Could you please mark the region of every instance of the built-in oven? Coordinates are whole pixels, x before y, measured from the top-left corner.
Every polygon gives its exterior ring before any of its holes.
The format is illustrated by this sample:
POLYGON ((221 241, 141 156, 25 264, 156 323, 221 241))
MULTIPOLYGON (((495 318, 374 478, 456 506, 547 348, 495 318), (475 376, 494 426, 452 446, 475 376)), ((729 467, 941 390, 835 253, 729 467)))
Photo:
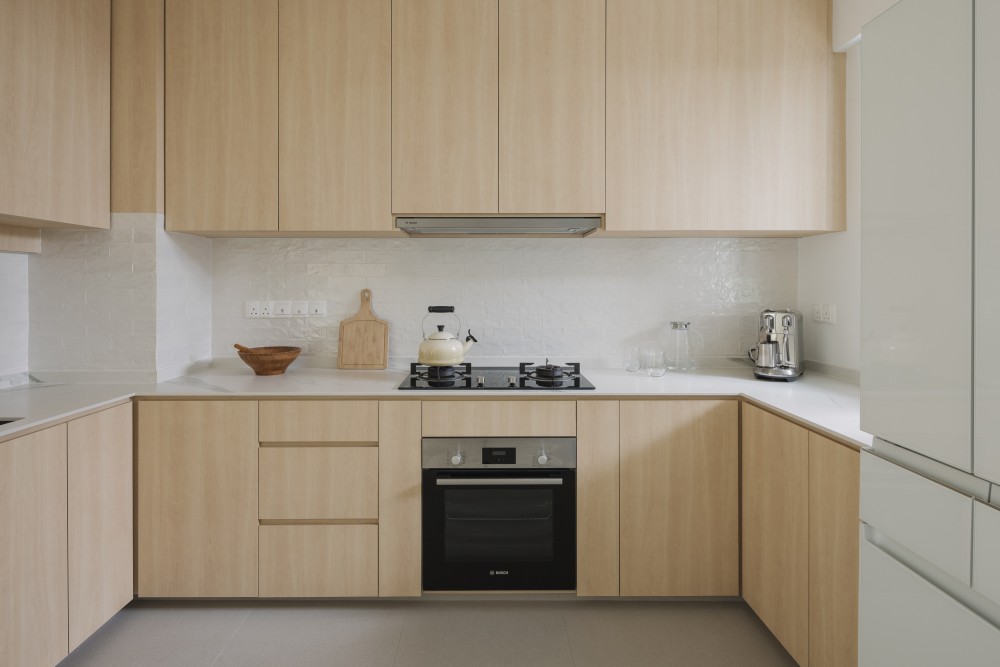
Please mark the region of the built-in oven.
POLYGON ((423 438, 423 520, 422 537, 423 587, 426 591, 511 590, 573 590, 576 586, 576 438, 423 438))

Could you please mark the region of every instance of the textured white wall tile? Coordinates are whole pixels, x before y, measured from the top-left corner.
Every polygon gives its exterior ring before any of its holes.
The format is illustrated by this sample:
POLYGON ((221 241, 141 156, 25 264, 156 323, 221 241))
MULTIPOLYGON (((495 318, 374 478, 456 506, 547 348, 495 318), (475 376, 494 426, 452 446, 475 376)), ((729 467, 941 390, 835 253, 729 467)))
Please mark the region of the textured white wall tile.
POLYGON ((29 364, 29 259, 26 254, 0 253, 0 377, 28 372, 29 364))
POLYGON ((357 312, 359 291, 365 287, 373 289, 375 313, 390 323, 390 355, 397 364, 414 358, 421 338, 420 324, 428 305, 451 305, 481 342, 468 357, 581 358, 614 357, 623 341, 665 341, 667 320, 685 319, 705 337, 701 358, 741 355, 756 339, 757 312, 767 307, 797 305, 797 241, 786 239, 216 239, 213 243, 213 355, 230 357, 234 341, 249 345, 298 344, 319 363, 331 363, 337 352, 339 321, 357 312), (245 319, 244 301, 263 301, 326 300, 327 318, 245 319))
POLYGON ((163 229, 163 216, 158 216, 156 235, 156 319, 155 334, 156 366, 160 379, 167 379, 180 373, 185 366, 211 356, 212 330, 212 240, 189 235, 168 233, 163 229))

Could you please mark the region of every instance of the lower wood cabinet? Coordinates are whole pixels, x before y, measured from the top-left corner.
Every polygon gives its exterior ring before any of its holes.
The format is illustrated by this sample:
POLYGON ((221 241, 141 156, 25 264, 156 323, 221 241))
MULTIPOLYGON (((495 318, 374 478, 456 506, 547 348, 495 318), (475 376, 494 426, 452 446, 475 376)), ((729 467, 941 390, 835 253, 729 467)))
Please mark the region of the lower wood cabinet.
POLYGON ((742 528, 743 548, 743 598, 799 664, 814 667, 852 665, 857 663, 857 625, 859 453, 752 405, 743 404, 742 528))
POLYGON ((219 400, 184 401, 143 401, 139 403, 137 436, 138 594, 147 597, 256 597, 258 593, 258 421, 257 401, 219 400))
POLYGON ((378 525, 261 525, 260 530, 260 597, 333 597, 378 596, 378 525))
POLYGON ((734 400, 663 400, 655 401, 621 401, 620 408, 621 596, 734 596, 739 594, 739 440, 738 403, 734 400))

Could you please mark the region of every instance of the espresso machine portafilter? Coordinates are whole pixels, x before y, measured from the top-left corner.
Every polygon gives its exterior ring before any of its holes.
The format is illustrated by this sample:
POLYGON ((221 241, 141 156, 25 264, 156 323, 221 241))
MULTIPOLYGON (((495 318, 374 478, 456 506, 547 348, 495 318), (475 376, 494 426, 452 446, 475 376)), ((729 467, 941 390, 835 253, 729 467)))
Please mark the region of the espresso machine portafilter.
POLYGON ((763 310, 760 315, 757 345, 749 351, 749 358, 754 361, 754 373, 757 378, 790 381, 797 379, 804 371, 802 332, 802 313, 790 308, 783 310, 763 310))

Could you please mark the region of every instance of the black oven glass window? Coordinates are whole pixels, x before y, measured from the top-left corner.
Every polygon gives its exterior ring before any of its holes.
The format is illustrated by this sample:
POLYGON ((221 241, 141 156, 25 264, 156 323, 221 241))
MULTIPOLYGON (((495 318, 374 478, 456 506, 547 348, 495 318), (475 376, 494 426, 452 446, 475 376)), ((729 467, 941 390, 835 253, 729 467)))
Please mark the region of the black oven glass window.
POLYGON ((493 561, 516 562, 552 562, 555 557, 554 491, 550 489, 521 489, 449 489, 444 494, 444 548, 445 562, 482 562, 493 561))

